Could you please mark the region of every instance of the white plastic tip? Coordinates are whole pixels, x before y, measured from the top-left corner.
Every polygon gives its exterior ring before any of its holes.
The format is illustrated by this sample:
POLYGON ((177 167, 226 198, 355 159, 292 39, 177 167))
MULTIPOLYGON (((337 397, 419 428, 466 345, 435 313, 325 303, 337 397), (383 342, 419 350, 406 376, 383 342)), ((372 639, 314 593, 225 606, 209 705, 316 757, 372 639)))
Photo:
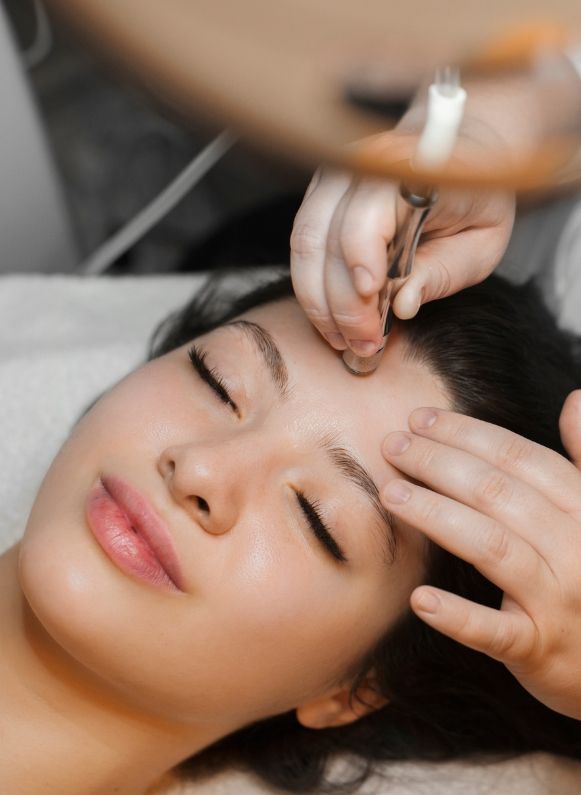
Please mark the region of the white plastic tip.
POLYGON ((460 86, 460 75, 459 68, 456 66, 448 65, 443 67, 439 67, 436 71, 434 82, 441 94, 447 97, 454 97, 460 86))
POLYGON ((459 73, 456 67, 445 67, 437 72, 436 81, 430 85, 428 92, 426 123, 419 140, 413 161, 413 167, 420 169, 433 169, 442 167, 447 163, 453 151, 457 138, 464 111, 467 95, 466 91, 459 85, 459 73))

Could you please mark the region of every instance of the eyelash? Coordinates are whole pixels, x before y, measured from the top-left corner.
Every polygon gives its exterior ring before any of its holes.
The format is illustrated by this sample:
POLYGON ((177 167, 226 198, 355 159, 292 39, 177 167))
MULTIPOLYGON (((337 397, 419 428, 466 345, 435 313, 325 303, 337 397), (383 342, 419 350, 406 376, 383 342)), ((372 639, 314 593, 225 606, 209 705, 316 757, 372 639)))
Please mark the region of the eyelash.
MULTIPOLYGON (((329 531, 324 522, 319 511, 319 503, 309 501, 301 491, 295 491, 298 503, 314 535, 330 554, 337 560, 345 563, 348 559, 329 531)), ((240 415, 238 407, 231 397, 223 379, 217 371, 206 364, 207 353, 197 346, 193 345, 188 351, 188 356, 195 371, 202 380, 209 385, 219 399, 236 413, 240 415)))
POLYGON ((346 562, 347 558, 339 545, 335 540, 327 528, 323 520, 319 511, 319 503, 309 501, 301 491, 295 492, 300 507, 314 534, 317 538, 333 556, 336 559, 341 562, 346 562))
POLYGON ((194 344, 188 351, 188 356, 195 370, 201 379, 210 386, 220 400, 235 412, 239 417, 240 413, 239 408, 230 395, 224 381, 218 372, 213 368, 208 367, 206 363, 207 353, 194 344))

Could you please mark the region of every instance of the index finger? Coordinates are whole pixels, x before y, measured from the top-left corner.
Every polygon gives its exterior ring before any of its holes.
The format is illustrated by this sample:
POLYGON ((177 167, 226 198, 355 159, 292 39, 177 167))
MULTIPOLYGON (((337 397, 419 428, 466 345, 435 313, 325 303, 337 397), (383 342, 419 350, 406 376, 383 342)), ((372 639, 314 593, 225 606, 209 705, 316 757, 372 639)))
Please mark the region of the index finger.
POLYGON ((348 190, 352 177, 344 172, 323 173, 317 180, 313 179, 295 219, 290 240, 290 262, 292 283, 297 299, 312 323, 324 334, 338 331, 327 303, 324 284, 324 267, 329 229, 333 217, 344 194, 348 190))
POLYGON ((409 420, 410 429, 417 434, 433 440, 468 452, 520 479, 536 489, 560 509, 569 513, 581 510, 581 473, 565 458, 556 452, 506 429, 459 413, 433 408, 420 408, 411 413, 409 420))

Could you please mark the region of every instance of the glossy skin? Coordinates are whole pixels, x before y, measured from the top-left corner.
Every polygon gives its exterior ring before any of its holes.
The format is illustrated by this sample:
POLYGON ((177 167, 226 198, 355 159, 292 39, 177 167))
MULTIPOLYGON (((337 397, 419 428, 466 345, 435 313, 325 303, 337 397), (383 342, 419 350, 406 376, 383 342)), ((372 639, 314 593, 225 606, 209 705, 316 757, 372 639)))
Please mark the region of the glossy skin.
POLYGON ((424 365, 404 360, 404 343, 395 335, 377 373, 364 380, 347 374, 338 355, 321 339, 293 300, 252 310, 245 318, 261 324, 276 338, 290 375, 286 398, 282 401, 250 337, 235 327, 221 328, 199 339, 209 366, 217 370, 240 412, 233 411, 193 369, 185 346, 133 372, 106 394, 76 426, 46 475, 30 515, 20 553, 19 572, 23 592, 38 619, 61 650, 129 706, 171 722, 206 728, 216 737, 257 719, 298 707, 298 718, 312 727, 344 722, 357 718, 343 703, 348 671, 407 607, 410 594, 423 577, 422 535, 401 523, 395 562, 387 560, 382 535, 368 497, 336 470, 314 441, 321 436, 332 438, 358 456, 381 490, 397 472, 385 463, 380 446, 385 431, 406 428, 409 412, 421 405, 449 406, 445 390, 424 365), (146 496, 169 526, 184 576, 185 593, 167 593, 120 571, 103 552, 88 529, 83 511, 88 492, 102 473, 123 477, 146 496), (300 489, 314 502, 350 561, 341 564, 316 539, 298 504, 294 489, 300 489))
POLYGON ((192 369, 185 346, 133 372, 105 395, 75 428, 49 470, 35 501, 22 543, 0 557, 0 624, 3 628, 0 703, 0 790, 30 795, 40 792, 141 795, 181 760, 252 720, 295 708, 301 723, 316 729, 348 722, 384 703, 370 688, 361 694, 368 706, 348 705, 349 669, 410 603, 421 618, 439 630, 504 662, 528 690, 552 708, 577 716, 578 712, 578 549, 581 391, 566 402, 561 421, 562 435, 576 465, 494 426, 440 410, 433 425, 420 424, 431 414, 420 406, 450 407, 444 388, 423 366, 405 359, 403 342, 395 331, 377 372, 364 380, 346 374, 338 354, 323 342, 293 300, 248 312, 274 335, 288 366, 290 382, 282 403, 252 342, 236 328, 223 328, 199 340, 238 406, 235 412, 192 369), (184 575, 184 593, 165 591, 125 574, 103 553, 84 520, 86 497, 102 473, 125 478, 149 500, 169 526, 184 575), (492 611, 421 584, 424 535, 477 565, 506 592, 502 611, 492 611), (333 437, 358 456, 373 477, 385 506, 397 517, 398 553, 391 564, 366 496, 333 469, 314 441, 319 436, 333 437), (293 487, 312 498, 350 562, 341 564, 319 543, 299 509, 293 487), (559 540, 546 549, 538 542, 548 525, 559 540), (405 450, 393 446, 403 439, 411 442, 405 450), (436 608, 425 601, 435 595, 436 608))

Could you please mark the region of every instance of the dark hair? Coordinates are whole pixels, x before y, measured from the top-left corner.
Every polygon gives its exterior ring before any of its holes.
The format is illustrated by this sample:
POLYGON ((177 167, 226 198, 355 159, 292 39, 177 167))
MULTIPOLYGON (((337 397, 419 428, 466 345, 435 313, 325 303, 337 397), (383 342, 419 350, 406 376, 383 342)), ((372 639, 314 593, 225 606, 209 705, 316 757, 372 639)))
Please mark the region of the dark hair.
MULTIPOLYGON (((581 723, 553 712, 527 693, 501 663, 463 646, 427 626, 409 610, 367 656, 352 686, 352 697, 370 669, 374 669, 381 692, 389 699, 388 705, 347 726, 314 731, 300 725, 292 711, 242 728, 180 764, 176 771, 187 776, 211 773, 226 765, 252 770, 268 783, 291 792, 352 791, 383 761, 411 759, 444 760, 478 754, 512 755, 532 751, 544 751, 579 758, 581 754, 581 723), (339 753, 357 761, 350 780, 330 782, 326 777, 326 762, 339 753)), ((447 384, 456 410, 504 427, 565 455, 558 431, 558 419, 565 397, 581 384, 581 369, 573 354, 573 338, 558 328, 532 287, 515 287, 495 276, 448 298, 426 304, 414 319, 401 324, 410 356, 424 363, 447 384)), ((212 281, 181 310, 169 317, 153 334, 149 357, 157 357, 251 308, 292 295, 290 279, 286 276, 241 297, 232 297, 217 280, 212 281)), ((426 581, 485 605, 498 608, 503 594, 472 566, 430 543, 426 581)))

